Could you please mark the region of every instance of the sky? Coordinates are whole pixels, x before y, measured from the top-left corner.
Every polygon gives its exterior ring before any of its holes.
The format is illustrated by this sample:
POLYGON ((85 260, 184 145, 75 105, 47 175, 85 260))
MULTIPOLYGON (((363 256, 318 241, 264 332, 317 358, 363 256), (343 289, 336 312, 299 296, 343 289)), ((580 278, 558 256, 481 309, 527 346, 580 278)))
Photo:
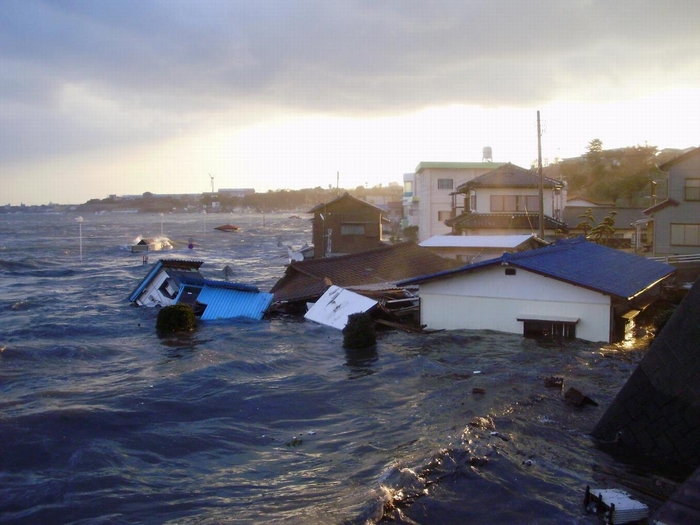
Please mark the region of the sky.
POLYGON ((76 204, 111 195, 203 193, 226 188, 254 188, 259 191, 337 186, 348 189, 398 183, 422 161, 481 162, 484 147, 491 147, 494 161, 530 167, 538 156, 537 115, 540 111, 542 156, 545 164, 584 154, 591 139, 601 139, 604 149, 641 145, 681 149, 700 145, 700 3, 696 0, 463 0, 434 2, 405 0, 148 0, 2 0, 0 12, 0 204, 76 204))

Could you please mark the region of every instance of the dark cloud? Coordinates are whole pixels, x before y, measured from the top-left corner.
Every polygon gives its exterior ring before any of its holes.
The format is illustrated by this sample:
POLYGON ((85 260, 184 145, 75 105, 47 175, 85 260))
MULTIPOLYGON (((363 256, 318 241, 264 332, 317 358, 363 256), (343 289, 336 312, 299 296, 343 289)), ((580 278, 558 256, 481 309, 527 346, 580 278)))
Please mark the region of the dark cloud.
POLYGON ((355 2, 186 0, 95 2, 94 0, 0 2, 0 64, 6 72, 0 81, 1 154, 19 156, 83 148, 106 141, 123 142, 143 140, 210 115, 250 104, 351 115, 390 114, 442 104, 471 104, 489 107, 528 107, 565 95, 585 97, 591 86, 613 99, 645 84, 698 86, 700 43, 696 30, 700 4, 694 0, 673 2, 572 0, 562 1, 360 1, 355 2), (88 122, 91 108, 67 115, 61 106, 66 86, 77 86, 112 105, 109 122, 88 122))

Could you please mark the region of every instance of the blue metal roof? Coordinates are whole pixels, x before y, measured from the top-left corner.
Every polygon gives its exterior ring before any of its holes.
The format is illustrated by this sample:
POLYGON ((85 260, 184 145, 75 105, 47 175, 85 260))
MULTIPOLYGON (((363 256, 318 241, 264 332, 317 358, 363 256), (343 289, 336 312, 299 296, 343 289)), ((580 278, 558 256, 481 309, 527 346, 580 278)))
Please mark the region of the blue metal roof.
POLYGON ((274 297, 271 293, 245 291, 218 286, 205 285, 197 298, 198 302, 207 305, 201 317, 202 320, 228 319, 238 317, 243 317, 260 320, 270 305, 274 297))
POLYGON ((402 281, 399 285, 416 284, 464 273, 470 273, 486 267, 505 265, 522 268, 545 276, 597 291, 606 294, 629 299, 675 271, 673 266, 587 241, 582 237, 572 239, 562 239, 547 247, 515 253, 506 253, 501 257, 480 262, 455 269, 402 281))
POLYGON ((181 283, 198 286, 203 286, 207 285, 211 287, 221 288, 233 290, 237 290, 247 292, 260 292, 257 286, 233 282, 218 280, 206 279, 201 274, 195 273, 183 274, 179 275, 181 283))

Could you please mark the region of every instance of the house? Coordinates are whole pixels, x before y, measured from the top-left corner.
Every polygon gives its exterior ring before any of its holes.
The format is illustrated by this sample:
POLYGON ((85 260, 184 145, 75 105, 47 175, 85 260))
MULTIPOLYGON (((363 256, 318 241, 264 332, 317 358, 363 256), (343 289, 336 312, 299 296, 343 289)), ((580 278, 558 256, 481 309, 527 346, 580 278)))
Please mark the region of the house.
MULTIPOLYGON (((465 201, 464 212, 444 222, 456 234, 479 235, 527 234, 539 231, 540 217, 540 177, 532 171, 508 163, 486 173, 457 187, 456 191, 465 201)), ((562 181, 543 177, 542 183, 543 189, 542 201, 543 205, 544 232, 546 237, 554 237, 567 231, 567 225, 560 219, 565 196, 562 181)))
POLYGON ((404 226, 418 226, 418 241, 421 242, 435 235, 442 235, 450 233, 451 229, 444 224, 446 220, 462 212, 462 203, 455 203, 454 198, 455 188, 504 164, 490 162, 423 162, 419 163, 414 173, 404 175, 404 226))
POLYGON ((676 271, 672 266, 587 241, 580 237, 572 239, 563 239, 549 246, 519 253, 507 253, 497 258, 454 269, 402 281, 398 285, 419 285, 420 303, 420 322, 430 329, 487 329, 527 335, 552 335, 596 341, 614 342, 622 339, 628 324, 636 315, 654 301, 660 291, 661 284, 676 271))
POLYGON ((274 295, 273 308, 280 310, 305 311, 307 302, 314 302, 325 293, 332 285, 347 288, 366 296, 395 296, 396 301, 407 299, 406 294, 395 286, 397 281, 454 268, 457 263, 443 258, 412 242, 405 242, 378 248, 360 253, 328 258, 291 261, 284 274, 269 291, 274 295))
POLYGON ((382 209, 352 196, 347 193, 327 203, 317 205, 308 212, 314 214, 312 235, 314 247, 314 258, 318 259, 351 253, 356 253, 376 248, 382 245, 382 222, 389 222, 383 216, 387 213, 382 209))
POLYGON ((667 174, 668 196, 664 200, 644 210, 646 218, 636 223, 641 235, 643 230, 646 230, 647 249, 657 256, 695 254, 700 253, 700 148, 693 149, 674 158, 658 167, 667 174))
POLYGON ((507 252, 517 252, 534 249, 548 244, 539 239, 533 234, 523 234, 521 235, 436 235, 420 243, 420 246, 428 249, 438 255, 465 263, 472 263, 497 257, 507 252))
POLYGON ((175 260, 159 260, 129 296, 129 301, 137 305, 150 307, 188 304, 202 320, 226 319, 238 317, 261 319, 272 302, 273 294, 260 292, 257 287, 225 281, 205 279, 199 271, 203 261, 175 260))

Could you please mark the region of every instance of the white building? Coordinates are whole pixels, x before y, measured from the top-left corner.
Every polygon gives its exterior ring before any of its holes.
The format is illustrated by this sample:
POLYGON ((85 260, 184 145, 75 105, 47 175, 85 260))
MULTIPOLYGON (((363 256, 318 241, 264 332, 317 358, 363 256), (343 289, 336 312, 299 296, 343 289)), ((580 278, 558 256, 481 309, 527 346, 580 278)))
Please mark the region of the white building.
POLYGON ((420 162, 414 173, 404 175, 404 210, 405 226, 418 226, 418 238, 419 242, 427 239, 435 235, 443 235, 451 232, 450 228, 443 222, 456 214, 463 212, 463 205, 455 202, 454 196, 456 189, 468 181, 503 165, 503 163, 485 162, 420 162))

